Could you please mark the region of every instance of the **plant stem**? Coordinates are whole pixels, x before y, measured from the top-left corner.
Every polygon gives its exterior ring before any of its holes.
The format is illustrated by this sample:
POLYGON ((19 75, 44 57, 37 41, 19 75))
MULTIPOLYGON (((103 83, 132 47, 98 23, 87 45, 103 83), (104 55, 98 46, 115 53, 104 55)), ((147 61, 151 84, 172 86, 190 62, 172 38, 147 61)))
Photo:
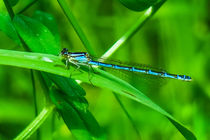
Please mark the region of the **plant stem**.
POLYGON ((137 21, 122 37, 115 42, 103 56, 100 57, 102 58, 107 58, 109 57, 115 52, 127 41, 143 26, 145 22, 149 20, 157 11, 164 3, 167 0, 162 0, 161 2, 155 5, 148 8, 145 12, 137 21))
POLYGON ((40 126, 46 119, 51 113, 55 107, 53 104, 51 104, 47 106, 43 108, 43 109, 37 117, 22 131, 15 139, 16 140, 24 140, 29 138, 40 126))
POLYGON ((115 98, 119 104, 125 114, 129 120, 133 127, 136 132, 138 139, 139 140, 141 140, 142 139, 137 127, 131 116, 128 112, 127 110, 121 101, 121 100, 117 94, 118 93, 113 92, 113 93, 115 97, 115 98))
MULTIPOLYGON (((12 21, 15 15, 14 11, 13 10, 8 1, 9 0, 4 0, 4 3, 7 10, 10 16, 10 17, 12 21)), ((17 34, 23 46, 23 47, 26 51, 30 51, 23 39, 21 38, 18 32, 17 33, 17 34)))
MULTIPOLYGON (((32 85, 33 91, 34 106, 35 108, 35 117, 39 116, 38 115, 38 111, 37 98, 36 93, 35 82, 34 71, 32 70, 30 70, 31 76, 32 85)), ((40 140, 40 130, 38 129, 36 133, 37 133, 37 140, 40 140)))
POLYGON ((19 11, 18 14, 20 14, 27 10, 29 8, 39 0, 32 0, 31 2, 27 4, 24 8, 19 11))
POLYGON ((92 47, 91 46, 88 40, 83 31, 79 25, 76 19, 71 11, 71 10, 68 6, 67 2, 64 0, 57 0, 60 5, 60 6, 67 17, 69 21, 72 25, 77 34, 82 42, 86 49, 90 55, 95 56, 94 54, 95 54, 92 47))
POLYGON ((9 14, 11 19, 13 19, 15 15, 13 10, 11 6, 10 5, 8 0, 4 0, 4 3, 7 10, 9 14))
MULTIPOLYGON (((146 21, 150 19, 163 4, 166 0, 162 0, 161 2, 156 5, 149 7, 145 12, 133 26, 119 39, 115 42, 105 54, 100 57, 102 58, 107 58, 109 57, 115 52, 127 41, 143 26, 146 21)), ((116 93, 113 92, 114 95, 117 101, 123 110, 123 111, 126 115, 131 123, 136 132, 137 135, 140 140, 141 138, 141 136, 132 118, 123 104, 116 93)))

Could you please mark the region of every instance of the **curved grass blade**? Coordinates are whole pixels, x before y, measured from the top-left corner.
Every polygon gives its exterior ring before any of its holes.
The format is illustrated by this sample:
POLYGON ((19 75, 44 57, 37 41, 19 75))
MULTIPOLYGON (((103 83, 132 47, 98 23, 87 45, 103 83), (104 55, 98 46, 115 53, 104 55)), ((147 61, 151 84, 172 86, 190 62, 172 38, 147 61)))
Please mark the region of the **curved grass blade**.
POLYGON ((61 8, 66 16, 68 20, 71 24, 77 34, 84 46, 88 51, 91 55, 94 55, 95 54, 91 45, 89 41, 85 35, 81 27, 80 27, 78 22, 72 12, 66 0, 57 0, 61 8))
MULTIPOLYGON (((136 101, 145 105, 158 112, 162 114, 169 119, 169 120, 180 132, 186 139, 191 140, 195 140, 196 138, 193 133, 182 124, 178 121, 172 116, 159 106, 156 104, 140 91, 128 83, 106 72, 99 69, 94 69, 95 75, 94 73, 91 79, 91 83, 94 85, 105 88, 108 88, 117 93, 123 95, 136 101)), ((84 79, 85 75, 83 75, 77 76, 76 74, 75 79, 78 79, 84 82, 89 82, 89 80, 88 78, 84 79)), ((85 70, 86 72, 88 68, 85 68, 85 70)), ((72 76, 73 78, 75 77, 73 76, 72 76)))
MULTIPOLYGON (((72 74, 72 78, 83 81, 84 82, 90 83, 90 79, 93 85, 104 88, 107 88, 117 93, 125 96, 138 102, 143 104, 167 117, 171 122, 182 134, 186 139, 191 140, 195 140, 196 138, 193 133, 189 130, 182 124, 179 122, 172 116, 159 106, 156 104, 146 96, 140 91, 135 88, 128 83, 111 74, 97 68, 92 68, 94 69, 94 73, 92 73, 90 77, 89 72, 89 67, 85 66, 81 66, 80 72, 77 73, 75 72, 72 74)), ((65 66, 61 61, 59 57, 47 54, 42 54, 32 53, 13 51, 4 50, 0 50, 0 64, 16 66, 33 69, 39 70, 55 74, 67 77, 69 77, 69 75, 70 71, 65 69, 65 66), (9 61, 11 63, 6 63, 9 61)), ((71 71, 76 71, 74 67, 71 67, 71 71)))

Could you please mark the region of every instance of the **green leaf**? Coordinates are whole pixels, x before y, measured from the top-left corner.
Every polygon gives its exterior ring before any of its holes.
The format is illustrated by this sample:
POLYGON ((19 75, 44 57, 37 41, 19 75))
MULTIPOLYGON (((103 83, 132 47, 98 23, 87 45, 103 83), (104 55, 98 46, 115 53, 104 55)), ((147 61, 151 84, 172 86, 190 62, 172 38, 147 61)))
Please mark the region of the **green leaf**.
POLYGON ((13 20, 13 22, 17 31, 28 46, 29 47, 31 51, 35 52, 46 53, 57 55, 59 54, 59 45, 58 47, 55 38, 48 28, 36 20, 30 18, 22 15, 16 15, 13 20))
POLYGON ((52 15, 45 12, 40 11, 36 11, 33 16, 33 18, 37 20, 47 27, 51 32, 55 38, 55 42, 58 43, 55 45, 60 46, 60 36, 58 30, 57 24, 54 17, 52 15))
POLYGON ((10 5, 13 6, 14 6, 20 1, 18 0, 8 0, 10 5))
POLYGON ((55 74, 59 75, 64 76, 63 72, 64 72, 66 77, 68 77, 69 74, 70 76, 70 72, 67 71, 69 70, 66 70, 64 65, 63 64, 60 60, 58 56, 53 55, 49 54, 33 53, 29 52, 25 52, 6 50, 0 49, 0 64, 7 65, 15 66, 20 67, 32 69, 38 70, 55 74))
MULTIPOLYGON (((185 138, 189 140, 193 140, 196 139, 193 133, 189 130, 163 109, 152 101, 140 91, 128 83, 122 80, 117 77, 97 68, 93 68, 95 72, 90 74, 89 69, 90 71, 89 67, 85 66, 81 66, 81 68, 79 72, 75 72, 78 71, 72 65, 71 70, 75 73, 72 73, 72 78, 83 81, 84 82, 90 83, 90 79, 93 85, 104 88, 107 88, 117 93, 125 96, 138 102, 143 104, 167 117, 172 123, 182 134, 185 138)), ((47 72, 63 76, 69 77, 69 75, 70 71, 65 69, 65 65, 61 62, 60 58, 56 56, 45 54, 30 53, 24 52, 12 51, 4 50, 0 50, 0 64, 16 66, 27 68, 30 68, 47 72)))
POLYGON ((83 108, 80 107, 83 106, 83 102, 80 102, 81 100, 84 101, 85 99, 86 98, 82 97, 78 100, 78 98, 72 97, 74 98, 69 98, 64 95, 61 91, 54 89, 51 92, 51 96, 52 100, 57 107, 60 113, 64 120, 64 121, 75 137, 76 139, 81 140, 103 139, 102 131, 97 122, 90 112, 87 110, 87 106, 83 108), (76 106, 75 104, 76 101, 76 106))
MULTIPOLYGON (((191 140, 195 140, 196 138, 193 133, 182 124, 178 121, 172 116, 159 106, 156 104, 140 91, 128 83, 106 72, 99 69, 94 69, 94 73, 96 73, 92 75, 91 82, 94 85, 104 88, 108 88, 117 93, 125 96, 138 102, 143 104, 156 111, 160 113, 170 120, 169 121, 180 131, 180 132, 186 139, 191 140)), ((88 77, 85 79, 84 80, 85 74, 81 74, 80 76, 76 75, 75 75, 75 79, 81 80, 81 81, 85 82, 89 82, 88 75, 85 75, 88 77)), ((88 71, 90 69, 86 67, 87 68, 82 68, 86 71, 88 71)), ((73 77, 74 79, 74 76, 72 76, 73 77)))
MULTIPOLYGON (((21 16, 15 16, 14 20, 13 21, 16 28, 18 32, 29 48, 34 52, 38 52, 52 54, 57 55, 60 53, 59 48, 61 46, 57 46, 61 43, 57 43, 56 39, 50 30, 40 22, 34 19, 25 16, 19 15, 21 16)), ((48 78, 51 80, 67 94, 70 96, 76 96, 74 95, 80 96, 84 96, 85 92, 74 80, 67 78, 55 75, 49 75, 48 73, 48 78)), ((54 34, 57 34, 55 29, 52 29, 55 23, 53 20, 49 20, 45 19, 48 18, 52 19, 53 17, 49 15, 45 14, 44 13, 44 17, 43 14, 39 12, 40 17, 42 14, 42 18, 40 18, 40 20, 50 27, 54 34), (51 22, 53 26, 50 26, 51 22)))
POLYGON ((75 80, 61 76, 48 73, 45 74, 50 78, 48 79, 50 79, 64 92, 69 96, 85 96, 86 94, 83 88, 80 88, 82 87, 78 85, 75 80))
POLYGON ((20 133, 18 135, 15 139, 14 137, 14 140, 24 140, 29 139, 29 136, 30 138, 33 134, 49 116, 54 109, 55 107, 56 106, 52 104, 48 104, 50 105, 45 106, 42 110, 30 124, 20 133))
MULTIPOLYGON (((57 75, 47 73, 43 73, 46 82, 47 80, 50 84, 49 80, 53 82, 57 85, 57 89, 61 89, 59 91, 63 90, 62 95, 55 94, 51 94, 51 98, 60 110, 63 119, 68 126, 71 126, 80 127, 76 129, 71 129, 73 128, 69 127, 71 130, 73 135, 79 139, 89 139, 90 135, 88 130, 84 127, 83 126, 84 124, 79 122, 83 121, 78 117, 78 116, 77 112, 87 110, 86 107, 87 109, 88 104, 85 98, 80 98, 80 96, 84 96, 85 95, 85 91, 72 79, 57 75), (64 101, 64 99, 66 100, 71 99, 71 104, 70 106, 68 102, 64 101), (59 106, 56 101, 60 101, 61 103, 59 106), (76 111, 74 110, 77 109, 76 111)), ((59 43, 56 43, 56 39, 50 30, 41 23, 39 21, 23 16, 16 16, 14 19, 14 23, 17 30, 20 35, 27 45, 32 51, 45 53, 58 55, 59 53, 59 43)), ((56 61, 52 56, 48 56, 47 58, 40 58, 46 60, 52 64, 53 63, 56 68, 61 69, 65 69, 65 65, 63 68, 63 63, 59 60, 60 62, 56 61)), ((42 22, 47 20, 44 19, 48 17, 47 16, 43 16, 42 22)), ((47 22, 44 23, 49 26, 52 20, 51 20, 46 23, 47 22)), ((84 122, 85 121, 89 120, 87 119, 84 118, 84 122)), ((48 68, 50 69, 55 69, 51 67, 48 68)), ((56 31, 53 32, 56 34, 56 31)))
POLYGON ((121 3, 126 7, 132 10, 137 11, 142 11, 150 7, 151 6, 152 6, 160 2, 162 0, 120 0, 121 3))
POLYGON ((4 32, 4 33, 18 44, 20 44, 20 40, 19 39, 16 31, 11 20, 10 19, 9 15, 8 14, 0 13, 0 22, 1 20, 0 25, 0 31, 4 32))

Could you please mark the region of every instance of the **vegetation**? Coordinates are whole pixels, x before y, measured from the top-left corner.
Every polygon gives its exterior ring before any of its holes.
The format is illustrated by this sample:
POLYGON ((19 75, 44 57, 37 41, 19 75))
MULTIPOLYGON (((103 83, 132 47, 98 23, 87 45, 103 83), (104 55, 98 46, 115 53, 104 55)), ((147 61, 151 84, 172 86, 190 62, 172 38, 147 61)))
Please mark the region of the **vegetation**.
POLYGON ((168 139, 175 140, 186 139, 191 140, 198 139, 205 140, 210 139, 210 113, 209 67, 208 62, 210 57, 208 45, 210 39, 208 9, 209 1, 205 0, 201 1, 173 0, 168 1, 162 0, 114 0, 102 1, 94 0, 90 1, 74 0, 41 1, 33 0, 2 0, 0 4, 0 80, 1 84, 0 97, 0 139, 14 139, 18 140, 25 139, 82 139, 140 139, 144 140, 157 139, 168 139), (151 65, 151 68, 155 67, 163 69, 170 73, 190 75, 194 81, 190 82, 155 77, 112 70, 101 69, 94 67, 82 66, 78 69, 74 64, 67 68, 59 53, 63 47, 73 52, 87 52, 92 56, 105 58, 109 61, 114 60, 120 60, 127 63, 151 65))

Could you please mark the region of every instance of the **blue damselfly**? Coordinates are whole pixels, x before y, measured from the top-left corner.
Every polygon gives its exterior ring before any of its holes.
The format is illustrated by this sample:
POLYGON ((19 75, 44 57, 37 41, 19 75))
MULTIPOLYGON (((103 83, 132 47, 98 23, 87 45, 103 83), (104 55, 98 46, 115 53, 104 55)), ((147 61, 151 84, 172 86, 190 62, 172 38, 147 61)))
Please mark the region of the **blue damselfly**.
POLYGON ((68 49, 64 47, 60 54, 66 62, 66 66, 69 63, 76 65, 79 69, 80 65, 94 66, 98 66, 115 69, 127 71, 140 73, 144 74, 151 75, 164 78, 176 79, 184 81, 191 81, 192 79, 190 76, 174 74, 172 74, 162 71, 157 71, 149 69, 146 69, 135 67, 126 66, 113 64, 106 63, 92 60, 88 53, 84 52, 68 52, 68 49))

